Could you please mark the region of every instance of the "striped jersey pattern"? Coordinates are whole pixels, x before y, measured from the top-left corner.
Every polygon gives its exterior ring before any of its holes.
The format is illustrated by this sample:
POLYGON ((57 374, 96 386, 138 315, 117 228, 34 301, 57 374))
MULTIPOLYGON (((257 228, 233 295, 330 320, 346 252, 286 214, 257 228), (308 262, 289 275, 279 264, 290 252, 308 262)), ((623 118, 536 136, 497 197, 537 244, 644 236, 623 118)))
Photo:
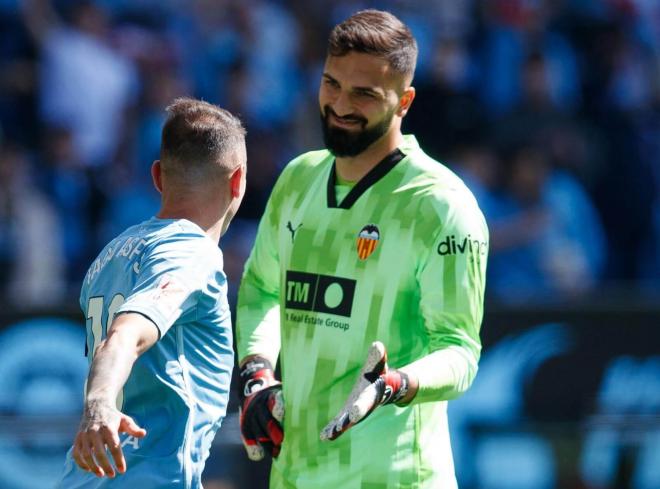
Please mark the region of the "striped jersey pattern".
POLYGON ((406 136, 396 155, 384 160, 339 200, 335 192, 334 157, 326 150, 307 153, 292 161, 284 170, 271 194, 240 288, 237 321, 237 344, 239 357, 257 353, 280 359, 285 404, 284 441, 280 456, 272 463, 271 488, 326 489, 452 488, 456 486, 446 418, 446 400, 441 398, 404 407, 389 405, 375 410, 369 418, 333 442, 320 442, 319 431, 334 417, 348 396, 372 342, 380 339, 387 347, 390 366, 401 367, 443 348, 455 348, 476 365, 480 352, 479 331, 482 317, 488 238, 487 226, 474 198, 462 181, 443 165, 424 154, 413 136, 406 136))

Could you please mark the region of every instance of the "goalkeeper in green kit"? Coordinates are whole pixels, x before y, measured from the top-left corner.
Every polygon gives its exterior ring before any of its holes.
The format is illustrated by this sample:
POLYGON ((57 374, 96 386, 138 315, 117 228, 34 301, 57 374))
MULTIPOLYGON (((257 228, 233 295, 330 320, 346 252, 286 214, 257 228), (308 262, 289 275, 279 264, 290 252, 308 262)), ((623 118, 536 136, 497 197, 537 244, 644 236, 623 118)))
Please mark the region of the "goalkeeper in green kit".
POLYGON ((417 44, 405 24, 387 12, 365 9, 333 28, 318 95, 326 150, 305 153, 288 164, 273 189, 240 287, 237 324, 241 395, 241 431, 249 458, 256 460, 272 454, 271 487, 307 489, 456 488, 447 424, 446 401, 458 397, 469 387, 477 372, 488 244, 488 228, 472 194, 455 174, 424 153, 413 136, 401 134, 401 124, 416 95, 411 85, 417 56, 417 44), (275 378, 274 367, 279 358, 282 379, 275 378))

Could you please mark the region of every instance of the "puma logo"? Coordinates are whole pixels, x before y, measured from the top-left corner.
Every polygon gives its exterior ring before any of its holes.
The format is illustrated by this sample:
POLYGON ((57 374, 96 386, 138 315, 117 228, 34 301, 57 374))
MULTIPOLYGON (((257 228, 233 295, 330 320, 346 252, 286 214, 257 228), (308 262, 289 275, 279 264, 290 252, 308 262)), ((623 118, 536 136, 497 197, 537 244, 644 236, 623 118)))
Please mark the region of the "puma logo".
POLYGON ((299 225, 294 229, 290 220, 287 223, 287 229, 291 232, 292 242, 294 241, 295 235, 295 234, 297 231, 302 225, 302 223, 299 225))

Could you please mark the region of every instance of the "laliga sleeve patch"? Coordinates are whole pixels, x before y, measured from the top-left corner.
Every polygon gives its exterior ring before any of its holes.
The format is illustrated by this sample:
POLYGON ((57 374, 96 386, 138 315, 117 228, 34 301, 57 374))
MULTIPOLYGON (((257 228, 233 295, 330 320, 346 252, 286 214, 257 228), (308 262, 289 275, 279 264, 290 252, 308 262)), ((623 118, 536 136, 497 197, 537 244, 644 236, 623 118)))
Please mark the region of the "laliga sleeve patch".
POLYGON ((189 295, 189 289, 182 283, 174 277, 165 274, 161 279, 156 289, 152 291, 151 301, 163 312, 166 317, 171 315, 178 310, 189 295))

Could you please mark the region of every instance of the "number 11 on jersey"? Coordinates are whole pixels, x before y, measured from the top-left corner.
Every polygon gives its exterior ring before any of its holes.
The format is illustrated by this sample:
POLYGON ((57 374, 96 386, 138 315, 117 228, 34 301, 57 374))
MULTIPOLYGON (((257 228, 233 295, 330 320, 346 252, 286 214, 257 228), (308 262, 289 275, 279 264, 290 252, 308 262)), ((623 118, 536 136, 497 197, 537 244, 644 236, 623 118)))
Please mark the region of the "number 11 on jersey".
MULTIPOLYGON (((101 341, 107 336, 107 330, 109 325, 111 325, 115 315, 120 306, 124 303, 125 298, 121 293, 115 294, 107 307, 107 311, 105 317, 105 321, 103 321, 105 300, 104 296, 97 296, 89 298, 87 309, 87 320, 91 322, 91 326, 88 331, 87 345, 91 354, 91 359, 93 360, 96 349, 101 341)), ((123 404, 123 388, 118 394, 116 402, 117 409, 121 411, 123 404)), ((86 393, 87 387, 87 382, 85 382, 84 393, 86 393)))

